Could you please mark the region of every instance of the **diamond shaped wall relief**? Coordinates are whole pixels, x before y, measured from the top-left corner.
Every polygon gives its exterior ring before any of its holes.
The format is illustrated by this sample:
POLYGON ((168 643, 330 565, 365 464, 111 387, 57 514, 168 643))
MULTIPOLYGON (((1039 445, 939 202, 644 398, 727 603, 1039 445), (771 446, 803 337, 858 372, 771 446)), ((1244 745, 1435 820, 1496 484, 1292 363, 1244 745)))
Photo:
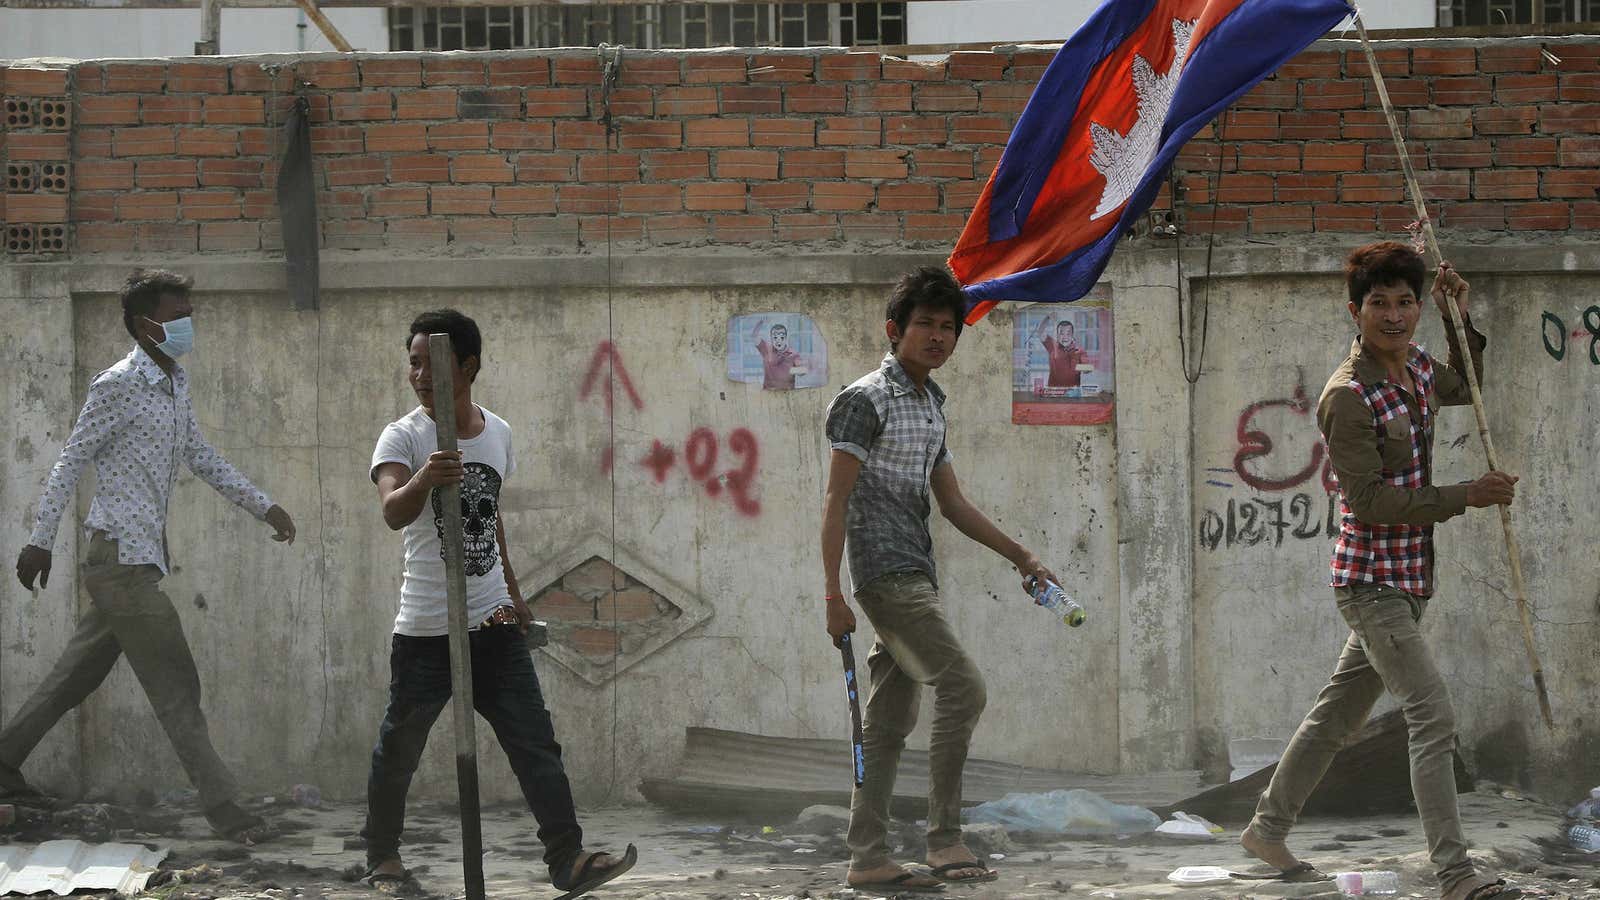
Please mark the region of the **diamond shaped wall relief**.
POLYGON ((619 545, 614 547, 609 537, 592 532, 520 576, 522 583, 542 586, 527 597, 535 617, 549 624, 549 645, 541 649, 560 664, 592 685, 601 685, 711 617, 712 606, 619 545))

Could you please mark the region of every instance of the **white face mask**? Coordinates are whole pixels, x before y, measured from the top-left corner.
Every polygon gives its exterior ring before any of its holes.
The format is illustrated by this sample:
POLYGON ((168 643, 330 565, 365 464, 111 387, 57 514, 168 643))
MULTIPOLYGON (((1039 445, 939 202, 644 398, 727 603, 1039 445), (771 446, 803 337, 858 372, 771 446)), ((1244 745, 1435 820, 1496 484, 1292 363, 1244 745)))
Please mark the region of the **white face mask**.
POLYGON ((148 320, 164 331, 165 338, 156 345, 161 352, 172 358, 177 358, 191 351, 194 345, 194 330, 192 318, 188 316, 162 323, 156 323, 152 320, 148 320))

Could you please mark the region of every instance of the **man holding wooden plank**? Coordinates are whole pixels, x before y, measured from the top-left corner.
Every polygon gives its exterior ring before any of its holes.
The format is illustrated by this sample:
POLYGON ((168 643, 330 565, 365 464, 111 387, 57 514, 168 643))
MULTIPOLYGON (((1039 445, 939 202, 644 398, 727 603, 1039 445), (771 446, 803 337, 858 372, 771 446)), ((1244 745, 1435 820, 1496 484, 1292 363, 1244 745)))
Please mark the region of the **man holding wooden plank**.
POLYGON ((473 320, 452 309, 420 314, 412 323, 407 341, 409 379, 420 407, 386 427, 374 452, 370 474, 377 485, 385 524, 405 534, 405 568, 401 602, 392 639, 390 698, 373 755, 369 783, 369 812, 366 827, 368 878, 376 886, 400 884, 409 878, 399 853, 407 792, 430 730, 452 695, 447 616, 447 595, 440 486, 460 485, 474 708, 494 729, 538 824, 553 885, 575 897, 616 877, 634 864, 633 847, 623 858, 584 850, 569 783, 524 635, 531 620, 506 553, 506 540, 499 510, 502 484, 516 471, 510 425, 472 401, 472 384, 481 367, 482 338, 473 320), (452 398, 433 397, 429 334, 448 334, 456 361, 452 398), (456 452, 439 450, 434 414, 439 402, 453 406, 460 441, 456 452))
POLYGON ((1466 328, 1473 369, 1481 376, 1486 338, 1470 325, 1467 309, 1469 286, 1448 263, 1441 263, 1431 294, 1445 318, 1449 360, 1441 363, 1411 341, 1422 313, 1426 265, 1420 254, 1399 242, 1380 242, 1355 249, 1347 259, 1348 308, 1358 332, 1349 356, 1330 378, 1318 404, 1318 420, 1342 494, 1343 520, 1333 553, 1331 582, 1339 610, 1351 629, 1332 677, 1290 742, 1240 842, 1247 851, 1288 875, 1319 876, 1286 848, 1285 841, 1301 809, 1346 738, 1360 727, 1385 689, 1398 698, 1408 724, 1412 790, 1445 900, 1509 900, 1522 892, 1478 874, 1468 857, 1457 805, 1452 756, 1456 743, 1456 720, 1445 683, 1419 625, 1437 585, 1433 526, 1473 508, 1511 503, 1517 478, 1494 470, 1466 484, 1433 486, 1434 420, 1439 406, 1471 404, 1463 350, 1450 327, 1448 303, 1454 302, 1466 328))

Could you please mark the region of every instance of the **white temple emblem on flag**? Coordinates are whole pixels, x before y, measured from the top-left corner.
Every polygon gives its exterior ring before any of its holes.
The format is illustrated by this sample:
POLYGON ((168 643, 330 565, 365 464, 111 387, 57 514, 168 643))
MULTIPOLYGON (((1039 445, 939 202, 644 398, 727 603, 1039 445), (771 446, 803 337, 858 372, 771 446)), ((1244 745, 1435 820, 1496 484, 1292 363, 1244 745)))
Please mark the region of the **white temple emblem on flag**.
POLYGON ((1159 150, 1161 132, 1187 58, 1196 21, 1172 20, 1175 55, 1166 74, 1157 75, 1148 60, 1136 54, 1132 67, 1132 79, 1137 100, 1137 118, 1126 136, 1096 122, 1090 126, 1093 148, 1089 160, 1092 166, 1105 177, 1106 183, 1100 202, 1090 218, 1098 219, 1122 207, 1133 193, 1148 166, 1159 150))

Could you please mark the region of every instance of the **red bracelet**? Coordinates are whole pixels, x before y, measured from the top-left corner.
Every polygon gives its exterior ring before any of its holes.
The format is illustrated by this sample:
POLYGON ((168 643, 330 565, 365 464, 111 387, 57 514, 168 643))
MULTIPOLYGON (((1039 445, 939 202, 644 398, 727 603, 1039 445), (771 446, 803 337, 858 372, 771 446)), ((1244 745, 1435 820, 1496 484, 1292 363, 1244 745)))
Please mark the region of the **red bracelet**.
POLYGON ((825 594, 824 599, 825 603, 827 601, 836 599, 842 601, 846 599, 843 594, 825 594))

